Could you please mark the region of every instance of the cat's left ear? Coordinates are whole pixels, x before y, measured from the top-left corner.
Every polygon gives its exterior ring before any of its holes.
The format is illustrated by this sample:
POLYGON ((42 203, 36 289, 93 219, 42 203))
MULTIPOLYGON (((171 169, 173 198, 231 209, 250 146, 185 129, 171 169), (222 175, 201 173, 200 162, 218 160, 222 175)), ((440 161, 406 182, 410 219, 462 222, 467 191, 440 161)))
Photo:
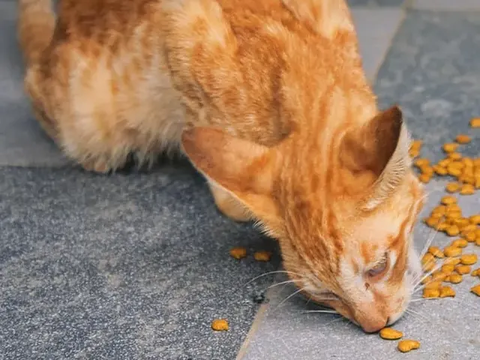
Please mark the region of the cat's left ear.
POLYGON ((386 200, 390 195, 403 181, 411 165, 411 159, 409 155, 410 139, 407 128, 403 121, 403 116, 399 106, 394 106, 389 109, 380 113, 359 129, 353 129, 344 136, 340 150, 340 159, 343 165, 358 177, 364 175, 372 179, 366 199, 362 207, 367 211, 372 210, 386 200))
POLYGON ((256 218, 267 223, 274 221, 278 211, 272 195, 272 191, 279 154, 274 148, 270 148, 245 140, 231 136, 218 129, 210 128, 196 128, 182 132, 182 138, 183 150, 197 169, 208 179, 228 191, 251 211, 256 218))

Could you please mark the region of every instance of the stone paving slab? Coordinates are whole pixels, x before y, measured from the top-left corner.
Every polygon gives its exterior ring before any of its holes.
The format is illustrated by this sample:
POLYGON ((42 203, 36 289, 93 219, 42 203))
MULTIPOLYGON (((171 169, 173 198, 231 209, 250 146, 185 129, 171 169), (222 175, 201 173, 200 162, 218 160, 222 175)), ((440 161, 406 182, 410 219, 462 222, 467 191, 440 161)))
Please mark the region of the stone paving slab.
POLYGON ((214 206, 204 181, 189 166, 177 167, 165 166, 150 174, 95 176, 76 169, 46 169, 0 168, 0 359, 124 359, 207 360, 233 359, 249 329, 258 306, 252 299, 271 283, 272 277, 262 277, 248 286, 241 286, 258 275, 274 270, 278 265, 278 255, 269 263, 257 263, 251 255, 254 250, 277 250, 275 242, 263 237, 250 225, 238 225, 221 216, 214 206), (231 327, 228 332, 215 333, 210 328, 210 321, 221 316, 229 319, 231 327), (229 250, 235 246, 246 246, 251 256, 241 261, 229 257, 229 250))
MULTIPOLYGON (((468 128, 470 117, 480 115, 480 106, 477 98, 479 93, 480 71, 477 55, 480 51, 480 40, 477 36, 480 29, 480 13, 412 12, 408 15, 395 39, 378 76, 376 90, 380 97, 380 103, 385 107, 399 102, 407 116, 407 122, 415 137, 426 141, 421 155, 434 160, 444 157, 439 147, 445 142, 450 141, 459 133, 468 133, 474 137, 473 143, 462 148, 463 153, 476 156, 480 153, 479 131, 468 128)), ((333 315, 314 313, 301 314, 305 310, 311 310, 316 308, 297 295, 284 302, 280 308, 276 306, 296 290, 291 288, 275 287, 267 294, 270 302, 262 307, 248 340, 243 346, 240 358, 244 360, 263 359, 387 359, 477 359, 480 348, 480 307, 478 298, 468 292, 476 281, 467 275, 465 282, 455 287, 458 293, 457 298, 438 301, 417 301, 410 308, 418 314, 408 314, 397 323, 396 327, 410 337, 422 341, 422 348, 407 356, 398 352, 395 343, 382 340, 376 335, 366 335, 359 328, 333 315)), ((431 194, 420 218, 426 216, 444 194, 445 180, 434 180, 426 189, 431 194)), ((478 213, 480 207, 480 195, 462 197, 460 203, 466 216, 478 213)), ((433 233, 422 223, 416 227, 416 246, 420 250, 433 233)), ((451 239, 442 234, 436 234, 433 244, 441 246, 446 245, 451 239)), ((470 245, 468 251, 480 254, 480 248, 470 245)))
POLYGON ((476 0, 422 0, 412 0, 409 5, 409 7, 419 9, 442 10, 455 11, 476 10, 480 10, 480 1, 476 0))

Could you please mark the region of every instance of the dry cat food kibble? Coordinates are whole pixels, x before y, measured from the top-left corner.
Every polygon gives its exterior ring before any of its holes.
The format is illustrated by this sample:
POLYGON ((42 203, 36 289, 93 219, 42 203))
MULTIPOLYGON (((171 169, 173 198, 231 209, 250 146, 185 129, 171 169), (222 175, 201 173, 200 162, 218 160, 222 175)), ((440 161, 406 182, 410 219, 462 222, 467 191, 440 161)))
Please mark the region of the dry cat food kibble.
POLYGON ((424 298, 438 298, 440 295, 440 290, 437 288, 424 288, 423 295, 424 298))
POLYGON ((465 265, 457 265, 455 268, 455 270, 458 274, 463 275, 470 273, 471 269, 471 266, 465 265))
POLYGON ((229 330, 229 325, 227 320, 225 319, 215 319, 211 324, 211 328, 216 331, 225 331, 229 330))
POLYGON ((403 337, 403 333, 397 330, 390 328, 383 328, 380 332, 379 334, 381 338, 388 340, 397 340, 403 337))
POLYGON ((440 289, 440 298, 453 297, 456 295, 455 290, 448 286, 445 286, 440 289))
POLYGON ((477 261, 477 255, 475 254, 466 254, 462 256, 461 256, 460 260, 463 265, 472 265, 476 263, 477 261))
POLYGON ((468 245, 468 241, 467 241, 464 239, 457 239, 451 243, 451 246, 454 247, 464 248, 468 245))
POLYGON ((455 140, 460 144, 466 144, 470 142, 471 140, 470 136, 463 134, 461 134, 457 136, 455 140))
POLYGON ((419 348, 421 343, 415 340, 400 340, 398 344, 398 348, 401 352, 405 353, 419 348))
POLYGON ((472 118, 470 122, 470 126, 473 128, 480 128, 480 118, 472 118))
POLYGON ((471 288, 471 292, 478 296, 480 296, 480 285, 477 285, 471 288))
POLYGON ((241 259, 246 257, 247 253, 247 252, 246 248, 240 247, 235 247, 230 250, 230 255, 236 259, 241 259))
POLYGON ((463 281, 463 276, 457 273, 451 273, 445 280, 445 282, 449 282, 455 284, 457 284, 463 281))
POLYGON ((438 258, 443 258, 445 257, 444 254, 441 249, 435 246, 430 246, 428 249, 428 253, 429 253, 438 258))
POLYGON ((480 278, 480 268, 478 269, 476 269, 472 271, 471 275, 474 276, 479 276, 480 278))
POLYGON ((450 257, 454 257, 458 256, 462 254, 462 248, 454 246, 449 246, 445 248, 444 251, 445 256, 450 257))
POLYGON ((446 153, 450 153, 455 152, 458 147, 458 144, 456 143, 447 143, 443 145, 443 149, 446 153))
POLYGON ((270 259, 272 255, 272 253, 267 251, 258 251, 254 253, 254 256, 255 260, 259 261, 268 262, 270 259))
POLYGON ((445 205, 448 205, 457 203, 457 199, 455 197, 451 196, 445 196, 441 199, 441 203, 445 205))

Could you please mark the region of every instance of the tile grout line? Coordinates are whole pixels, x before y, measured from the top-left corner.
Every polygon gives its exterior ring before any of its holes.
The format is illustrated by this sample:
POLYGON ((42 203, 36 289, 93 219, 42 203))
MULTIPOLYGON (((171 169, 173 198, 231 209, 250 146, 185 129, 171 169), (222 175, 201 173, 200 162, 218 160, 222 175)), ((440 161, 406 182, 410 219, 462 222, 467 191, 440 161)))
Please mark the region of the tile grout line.
MULTIPOLYGON (((246 354, 249 347, 251 341, 254 335, 262 324, 266 314, 267 308, 269 306, 268 302, 261 305, 256 314, 249 330, 239 350, 237 355, 236 360, 242 360, 246 354)), ((371 81, 371 86, 373 87, 377 79, 378 73, 381 67, 384 63, 387 56, 392 46, 393 42, 404 22, 406 18, 407 12, 409 7, 409 3, 414 0, 407 0, 400 8, 402 11, 402 15, 389 41, 388 46, 383 54, 373 75, 371 81)), ((265 298, 268 299, 268 294, 273 290, 271 289, 267 291, 265 298)), ((280 265, 279 269, 282 267, 280 265)))

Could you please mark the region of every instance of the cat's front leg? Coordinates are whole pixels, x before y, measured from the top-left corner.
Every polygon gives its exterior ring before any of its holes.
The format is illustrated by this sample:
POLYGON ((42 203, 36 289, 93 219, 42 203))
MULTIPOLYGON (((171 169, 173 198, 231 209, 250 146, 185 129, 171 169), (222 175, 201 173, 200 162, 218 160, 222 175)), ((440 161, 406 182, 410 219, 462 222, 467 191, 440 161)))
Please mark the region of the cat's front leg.
POLYGON ((218 209, 225 215, 231 219, 238 222, 246 222, 252 219, 249 212, 242 203, 225 190, 217 185, 209 183, 210 190, 214 198, 215 203, 218 209))

